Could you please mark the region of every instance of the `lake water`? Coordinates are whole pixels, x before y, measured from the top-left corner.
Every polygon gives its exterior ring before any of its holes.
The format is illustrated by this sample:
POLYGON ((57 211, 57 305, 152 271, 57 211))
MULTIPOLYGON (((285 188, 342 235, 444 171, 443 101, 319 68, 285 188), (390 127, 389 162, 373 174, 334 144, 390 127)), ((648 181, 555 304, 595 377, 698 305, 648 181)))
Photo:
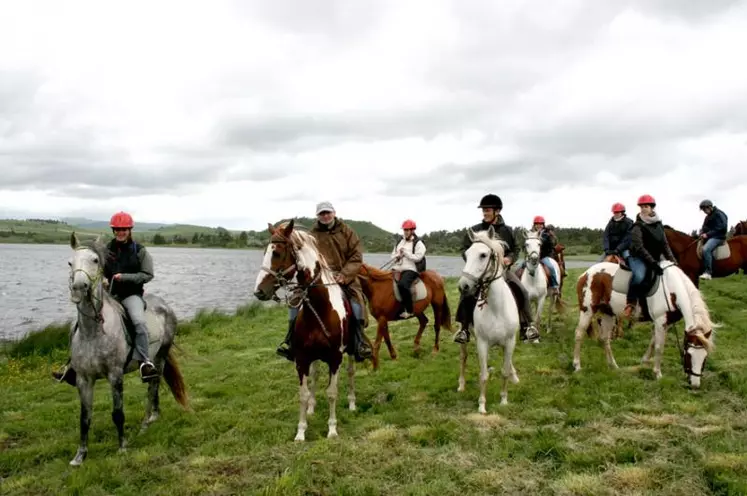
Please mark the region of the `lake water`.
MULTIPOLYGON (((160 294, 171 304, 180 319, 191 318, 200 308, 215 308, 230 312, 254 299, 252 295, 254 282, 262 260, 262 251, 251 250, 208 249, 164 247, 148 247, 154 260, 155 277, 146 287, 146 291, 160 294)), ((68 284, 68 261, 72 252, 68 245, 40 245, 0 244, 0 339, 18 338, 29 331, 52 323, 72 319, 75 315, 75 306, 69 301, 68 284)), ((447 277, 459 275, 463 267, 462 258, 453 256, 428 256, 428 267, 447 277)), ((377 266, 383 265, 391 258, 386 254, 364 254, 364 262, 377 266)), ((567 268, 588 267, 590 262, 568 261, 567 268)))

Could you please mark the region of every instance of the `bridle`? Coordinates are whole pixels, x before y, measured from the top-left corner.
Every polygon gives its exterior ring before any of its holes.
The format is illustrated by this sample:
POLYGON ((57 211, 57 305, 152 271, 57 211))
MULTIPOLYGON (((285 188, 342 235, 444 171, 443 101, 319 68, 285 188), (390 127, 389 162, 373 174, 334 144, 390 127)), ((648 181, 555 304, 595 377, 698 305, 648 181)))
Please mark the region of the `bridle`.
POLYGON ((474 241, 484 244, 490 249, 490 257, 487 265, 485 269, 479 277, 473 275, 463 270, 461 276, 475 283, 477 291, 477 299, 478 307, 482 308, 486 304, 490 286, 494 281, 503 277, 503 272, 497 274, 501 268, 496 252, 488 245, 482 241, 474 241))
MULTIPOLYGON (((71 271, 69 279, 69 291, 73 292, 73 281, 76 273, 80 272, 84 274, 88 280, 89 284, 88 290, 85 295, 90 302, 94 310, 94 314, 90 315, 85 313, 80 306, 83 301, 77 303, 76 306, 78 313, 86 317, 94 319, 95 323, 104 323, 102 312, 103 306, 103 287, 101 286, 103 277, 103 270, 99 261, 96 272, 93 276, 84 269, 80 268, 71 271), (94 293, 94 288, 101 288, 97 293, 101 293, 101 297, 94 293)), ((90 250, 88 247, 79 247, 74 250, 81 251, 90 250)))

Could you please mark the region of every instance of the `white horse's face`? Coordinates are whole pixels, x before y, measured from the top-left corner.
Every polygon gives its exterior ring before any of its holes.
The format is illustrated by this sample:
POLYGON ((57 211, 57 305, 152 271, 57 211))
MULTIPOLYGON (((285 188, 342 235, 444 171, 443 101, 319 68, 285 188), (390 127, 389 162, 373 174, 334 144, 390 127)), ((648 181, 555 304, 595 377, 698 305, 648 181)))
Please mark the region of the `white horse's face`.
POLYGON ((689 379, 690 385, 693 389, 699 389, 701 384, 701 378, 708 352, 704 347, 691 345, 689 347, 686 343, 686 348, 684 360, 689 379))
POLYGON ((491 261, 494 256, 490 248, 482 242, 478 243, 473 243, 469 249, 465 252, 466 262, 458 283, 462 291, 466 294, 474 294, 479 280, 488 271, 491 261))
POLYGON ((94 285, 102 278, 101 269, 103 261, 99 260, 98 254, 89 248, 81 246, 74 234, 71 237, 71 246, 74 250, 71 258, 68 263, 70 270, 70 297, 72 302, 76 304, 80 303, 84 297, 89 296, 94 285))
POLYGON ((541 239, 533 237, 528 237, 525 241, 525 248, 527 255, 527 260, 532 263, 538 263, 539 259, 540 250, 541 244, 541 239))

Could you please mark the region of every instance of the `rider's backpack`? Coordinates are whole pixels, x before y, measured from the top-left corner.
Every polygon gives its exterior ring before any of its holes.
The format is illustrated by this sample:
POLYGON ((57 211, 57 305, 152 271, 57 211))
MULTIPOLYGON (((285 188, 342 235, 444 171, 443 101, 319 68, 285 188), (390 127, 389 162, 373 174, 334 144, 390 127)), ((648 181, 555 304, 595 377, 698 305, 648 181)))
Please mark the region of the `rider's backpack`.
MULTIPOLYGON (((425 272, 426 268, 426 258, 424 255, 423 257, 420 261, 415 263, 416 268, 419 273, 425 272)), ((416 235, 413 235, 412 250, 414 255, 415 251, 415 247, 420 240, 419 239, 416 235)))

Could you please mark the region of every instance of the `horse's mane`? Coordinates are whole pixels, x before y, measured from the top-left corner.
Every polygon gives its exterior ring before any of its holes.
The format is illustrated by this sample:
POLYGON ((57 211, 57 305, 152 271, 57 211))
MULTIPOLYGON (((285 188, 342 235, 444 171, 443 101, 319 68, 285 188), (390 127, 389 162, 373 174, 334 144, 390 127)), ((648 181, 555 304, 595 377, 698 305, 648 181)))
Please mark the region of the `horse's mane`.
MULTIPOLYGON (((103 268, 106 261, 110 255, 110 251, 107 244, 103 243, 99 238, 89 241, 81 242, 81 245, 95 253, 98 258, 100 266, 103 268)), ((104 288, 103 295, 104 303, 110 305, 120 316, 124 316, 125 311, 122 305, 117 299, 110 295, 108 291, 104 288)))
POLYGON ((695 237, 691 236, 691 235, 684 232, 676 229, 667 224, 664 224, 662 228, 667 229, 674 232, 675 233, 688 238, 693 239, 698 239, 695 237))
POLYGON ((705 331, 710 329, 712 331, 711 338, 702 343, 707 347, 709 352, 713 350, 714 330, 722 325, 713 323, 710 317, 710 313, 708 307, 699 290, 694 284, 691 279, 681 272, 680 276, 686 288, 691 304, 694 319, 697 327, 705 331))
POLYGON ((364 263, 363 265, 368 273, 370 278, 374 280, 390 280, 392 275, 391 271, 385 271, 369 265, 364 263))
MULTIPOLYGON (((321 269, 327 271, 331 271, 331 269, 328 262, 324 256, 319 250, 317 240, 308 229, 304 228, 298 229, 294 226, 290 236, 290 240, 293 245, 300 254, 303 254, 303 249, 308 248, 314 251, 318 258, 321 269)), ((288 223, 284 223, 277 227, 282 230, 288 223)))
POLYGON ((503 261, 505 250, 509 245, 498 237, 491 238, 488 231, 479 231, 473 233, 475 242, 481 242, 487 245, 497 256, 500 267, 503 267, 503 261))

